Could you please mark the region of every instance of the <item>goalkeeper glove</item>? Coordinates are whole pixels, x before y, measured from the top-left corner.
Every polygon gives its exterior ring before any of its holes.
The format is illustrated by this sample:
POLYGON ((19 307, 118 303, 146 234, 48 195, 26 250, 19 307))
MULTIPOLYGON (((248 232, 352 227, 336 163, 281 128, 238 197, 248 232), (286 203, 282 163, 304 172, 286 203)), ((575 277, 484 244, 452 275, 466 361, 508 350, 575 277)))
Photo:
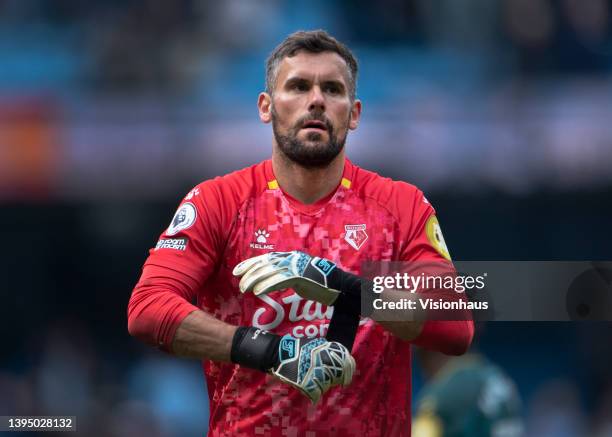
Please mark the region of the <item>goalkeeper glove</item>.
POLYGON ((289 335, 282 337, 254 327, 239 327, 234 336, 232 344, 231 357, 232 362, 240 365, 270 373, 285 383, 297 388, 315 404, 326 391, 335 386, 340 385, 346 386, 350 384, 355 367, 355 362, 349 351, 340 343, 327 341, 322 338, 307 339, 303 338, 295 338, 289 335))
POLYGON ((324 258, 314 257, 300 251, 290 252, 271 252, 242 261, 233 270, 233 275, 242 277, 239 286, 242 293, 251 291, 256 295, 266 294, 273 291, 288 288, 292 288, 303 298, 320 302, 326 305, 334 305, 337 309, 341 307, 351 313, 359 313, 361 303, 360 298, 363 279, 350 273, 343 271, 331 261, 324 258))

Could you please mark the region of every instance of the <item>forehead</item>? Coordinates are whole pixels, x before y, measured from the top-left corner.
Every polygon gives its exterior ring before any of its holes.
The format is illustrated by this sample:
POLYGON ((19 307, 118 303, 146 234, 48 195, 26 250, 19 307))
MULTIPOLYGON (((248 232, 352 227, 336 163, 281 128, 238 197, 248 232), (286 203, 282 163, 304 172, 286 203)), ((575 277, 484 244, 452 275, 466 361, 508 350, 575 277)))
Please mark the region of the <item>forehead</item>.
POLYGON ((319 78, 323 80, 337 80, 342 82, 346 85, 348 81, 348 67, 345 61, 339 54, 332 52, 311 53, 303 51, 299 51, 293 57, 284 57, 279 66, 277 80, 277 84, 281 84, 287 80, 296 77, 308 79, 319 78))

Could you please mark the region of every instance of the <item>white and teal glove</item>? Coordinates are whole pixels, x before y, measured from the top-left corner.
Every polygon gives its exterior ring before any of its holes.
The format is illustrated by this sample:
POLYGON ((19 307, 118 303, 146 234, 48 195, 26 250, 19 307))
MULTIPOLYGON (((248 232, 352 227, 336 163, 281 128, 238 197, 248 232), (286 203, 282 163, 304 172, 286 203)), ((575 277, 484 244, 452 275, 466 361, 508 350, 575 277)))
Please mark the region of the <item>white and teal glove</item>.
POLYGON ((308 339, 304 338, 295 338, 289 335, 280 336, 252 327, 239 327, 233 339, 231 354, 231 359, 234 363, 270 373, 285 383, 298 389, 311 400, 313 404, 317 403, 323 394, 333 387, 339 385, 346 386, 350 384, 355 368, 355 361, 346 347, 337 342, 331 342, 321 338, 308 339))
POLYGON ((318 257, 313 257, 301 251, 293 251, 291 252, 271 252, 242 261, 233 270, 233 275, 242 277, 239 285, 241 293, 252 292, 256 295, 266 294, 273 291, 288 288, 292 288, 303 298, 320 302, 326 305, 333 305, 341 293, 341 277, 343 273, 332 261, 318 257))
POLYGON ((329 342, 322 338, 309 339, 305 338, 295 338, 285 334, 280 340, 279 349, 279 364, 270 372, 282 381, 295 387, 304 393, 315 404, 326 391, 337 385, 348 386, 351 382, 355 367, 355 361, 346 347, 337 342, 329 342))

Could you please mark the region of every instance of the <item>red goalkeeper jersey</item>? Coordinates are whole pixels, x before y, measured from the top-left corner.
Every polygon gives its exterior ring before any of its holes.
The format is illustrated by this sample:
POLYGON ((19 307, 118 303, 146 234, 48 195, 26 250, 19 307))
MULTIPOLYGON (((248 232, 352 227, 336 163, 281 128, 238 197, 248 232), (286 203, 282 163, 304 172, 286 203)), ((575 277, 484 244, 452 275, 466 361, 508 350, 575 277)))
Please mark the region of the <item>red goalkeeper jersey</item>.
MULTIPOLYGON (((394 261, 443 260, 448 254, 443 243, 432 243, 425 226, 435 222, 435 211, 420 191, 410 184, 391 180, 360 168, 346 160, 342 181, 333 193, 314 204, 304 205, 283 192, 276 181, 269 160, 248 168, 201 183, 186 196, 169 226, 146 261, 142 276, 132 295, 128 311, 130 330, 146 341, 169 348, 178 325, 192 310, 201 309, 227 323, 260 327, 280 335, 319 337, 325 335, 333 310, 319 303, 302 299, 291 288, 260 297, 239 293, 238 280, 232 276, 232 268, 242 260, 268 252, 300 250, 333 260, 341 268, 359 275, 363 261, 394 261)), ((356 436, 409 436, 411 411, 411 344, 401 340, 370 319, 362 319, 352 353, 358 366, 350 386, 333 388, 314 406, 297 390, 264 373, 228 363, 203 361, 210 400, 209 436, 356 436)), ((473 336, 473 325, 471 321, 437 322, 428 321, 415 344, 449 353, 461 353, 467 349, 473 336)))

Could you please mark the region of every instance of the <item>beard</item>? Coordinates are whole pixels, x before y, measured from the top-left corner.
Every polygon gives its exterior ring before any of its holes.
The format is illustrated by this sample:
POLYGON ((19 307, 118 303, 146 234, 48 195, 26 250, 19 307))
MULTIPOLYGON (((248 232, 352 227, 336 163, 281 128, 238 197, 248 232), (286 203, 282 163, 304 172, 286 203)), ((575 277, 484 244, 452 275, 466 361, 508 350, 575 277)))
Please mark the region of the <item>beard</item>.
POLYGON ((313 169, 318 168, 325 168, 334 160, 343 149, 346 142, 348 127, 343 136, 339 137, 331 122, 320 112, 312 112, 308 115, 302 118, 291 128, 284 134, 280 132, 278 125, 278 115, 272 106, 272 124, 274 137, 282 154, 291 161, 305 168, 313 169), (309 132, 307 135, 307 140, 310 144, 298 139, 298 134, 304 123, 309 120, 318 120, 323 122, 326 126, 329 139, 326 143, 322 141, 323 133, 315 132, 309 132))

